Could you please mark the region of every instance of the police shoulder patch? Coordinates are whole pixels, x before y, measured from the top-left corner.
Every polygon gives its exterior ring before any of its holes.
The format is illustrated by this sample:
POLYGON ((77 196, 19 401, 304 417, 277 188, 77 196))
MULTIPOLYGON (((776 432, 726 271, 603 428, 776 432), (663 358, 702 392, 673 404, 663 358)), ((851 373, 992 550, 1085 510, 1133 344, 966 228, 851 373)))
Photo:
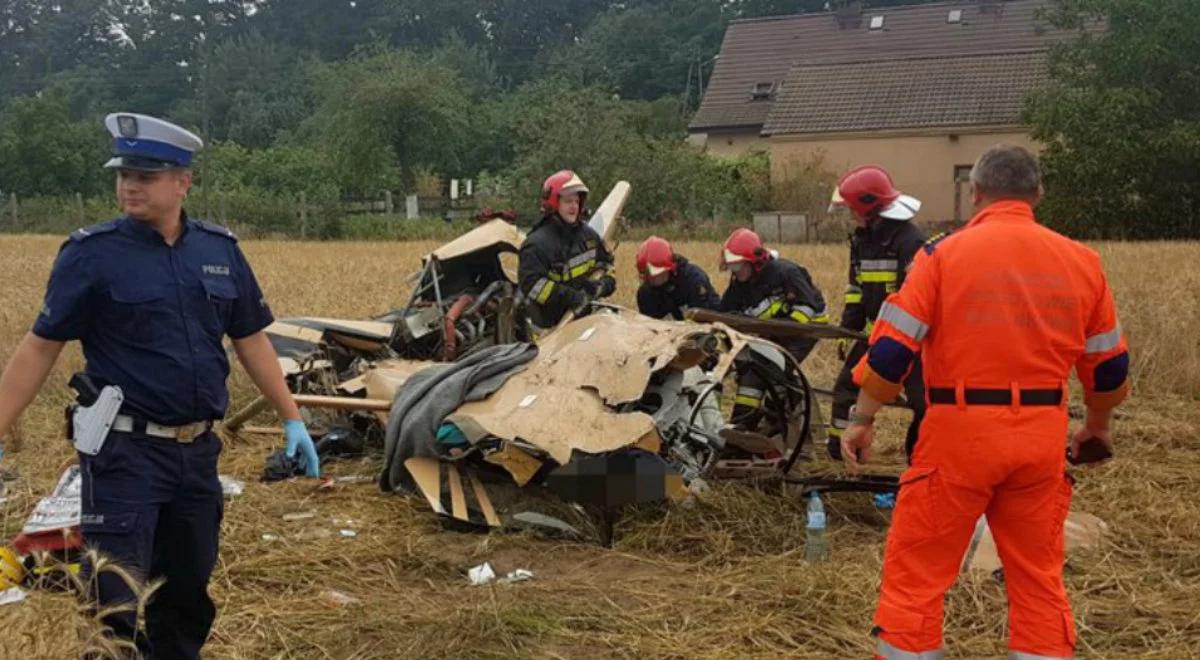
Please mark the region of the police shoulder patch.
POLYGON ((75 241, 82 241, 97 235, 108 233, 114 231, 118 225, 117 219, 105 222, 78 229, 70 234, 70 240, 75 241))
POLYGON ((926 254, 933 254, 938 244, 950 236, 953 232, 941 232, 928 239, 924 244, 923 248, 926 254))
POLYGON ((196 225, 203 230, 227 238, 236 242, 238 239, 234 233, 226 227, 213 223, 201 220, 196 220, 196 225))

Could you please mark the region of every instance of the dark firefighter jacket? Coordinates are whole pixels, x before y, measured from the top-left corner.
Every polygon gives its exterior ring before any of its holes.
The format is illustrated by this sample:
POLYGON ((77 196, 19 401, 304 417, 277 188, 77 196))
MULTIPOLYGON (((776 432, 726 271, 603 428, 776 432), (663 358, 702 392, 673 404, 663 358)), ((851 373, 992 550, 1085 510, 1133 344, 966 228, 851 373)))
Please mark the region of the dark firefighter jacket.
POLYGON ((579 307, 591 294, 592 283, 588 280, 595 270, 611 268, 613 260, 601 237, 582 220, 574 224, 566 224, 555 212, 546 216, 534 226, 520 249, 518 275, 519 285, 526 302, 526 311, 532 324, 541 328, 551 327, 561 319, 567 311, 579 307))
POLYGON ((717 309, 721 301, 705 271, 681 256, 675 255, 676 269, 667 282, 660 286, 653 286, 644 282, 637 291, 638 308, 640 313, 658 319, 671 318, 678 320, 683 320, 683 310, 688 308, 717 309))
POLYGON ((791 320, 802 323, 821 323, 829 322, 824 299, 805 268, 787 259, 772 258, 749 280, 742 283, 733 278, 720 303, 720 311, 738 313, 762 319, 791 320))
POLYGON ((849 275, 841 327, 859 331, 867 330, 876 318, 887 296, 899 290, 915 254, 925 243, 925 234, 911 222, 880 219, 856 230, 852 236, 849 275))

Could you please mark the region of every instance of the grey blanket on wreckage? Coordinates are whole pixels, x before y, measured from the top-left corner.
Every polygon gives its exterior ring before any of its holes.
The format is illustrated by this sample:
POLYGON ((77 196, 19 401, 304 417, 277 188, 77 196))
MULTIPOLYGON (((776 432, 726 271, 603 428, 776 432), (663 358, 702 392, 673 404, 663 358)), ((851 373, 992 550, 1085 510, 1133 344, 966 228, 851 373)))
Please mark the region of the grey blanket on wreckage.
POLYGON ((400 491, 413 492, 416 487, 403 463, 410 457, 438 457, 435 445, 437 431, 445 419, 465 402, 484 399, 502 386, 508 378, 522 370, 539 352, 535 344, 517 343, 490 347, 471 354, 456 362, 431 366, 414 374, 397 391, 391 410, 385 436, 385 466, 378 483, 384 492, 400 491))

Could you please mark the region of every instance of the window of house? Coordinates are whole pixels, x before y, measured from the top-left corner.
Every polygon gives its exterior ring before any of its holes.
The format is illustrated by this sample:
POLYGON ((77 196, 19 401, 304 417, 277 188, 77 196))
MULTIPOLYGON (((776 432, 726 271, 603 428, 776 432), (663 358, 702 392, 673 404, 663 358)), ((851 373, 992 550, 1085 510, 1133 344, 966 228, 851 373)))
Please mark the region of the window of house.
POLYGON ((774 90, 774 82, 759 82, 754 85, 752 92, 752 100, 759 100, 768 99, 774 90))

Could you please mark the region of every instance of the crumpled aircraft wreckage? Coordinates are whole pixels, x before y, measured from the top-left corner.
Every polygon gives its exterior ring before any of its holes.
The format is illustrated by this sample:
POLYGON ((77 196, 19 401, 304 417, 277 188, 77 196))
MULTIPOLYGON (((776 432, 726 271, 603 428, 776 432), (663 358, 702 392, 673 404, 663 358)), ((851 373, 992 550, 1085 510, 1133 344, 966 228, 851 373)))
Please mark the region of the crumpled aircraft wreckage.
MULTIPOLYGON (((568 319, 533 343, 527 333, 517 287, 503 261, 516 254, 525 236, 514 225, 496 218, 423 257, 421 270, 410 278, 414 290, 406 307, 367 321, 301 318, 279 321, 267 330, 298 402, 325 432, 317 447, 324 453, 359 453, 367 446, 383 446, 385 466, 378 482, 382 490, 421 493, 435 512, 459 524, 483 529, 540 522, 565 529, 561 521, 528 511, 525 501, 546 495, 603 515, 602 536, 611 534, 611 515, 625 505, 682 499, 714 478, 785 477, 808 446, 815 408, 812 389, 796 361, 775 343, 731 327, 740 324, 761 335, 802 332, 817 337, 842 336, 840 328, 767 322, 709 313, 705 323, 655 320, 613 305, 594 304, 589 316, 568 319), (767 383, 763 408, 743 419, 729 418, 736 375, 752 371, 767 383)), ((630 187, 622 181, 589 220, 609 242, 630 187)), ((225 426, 236 432, 266 406, 260 399, 232 417, 225 426)), ((842 481, 813 478, 803 482, 809 488, 843 489, 842 481)), ((895 490, 894 478, 853 485, 871 490, 895 490)))

